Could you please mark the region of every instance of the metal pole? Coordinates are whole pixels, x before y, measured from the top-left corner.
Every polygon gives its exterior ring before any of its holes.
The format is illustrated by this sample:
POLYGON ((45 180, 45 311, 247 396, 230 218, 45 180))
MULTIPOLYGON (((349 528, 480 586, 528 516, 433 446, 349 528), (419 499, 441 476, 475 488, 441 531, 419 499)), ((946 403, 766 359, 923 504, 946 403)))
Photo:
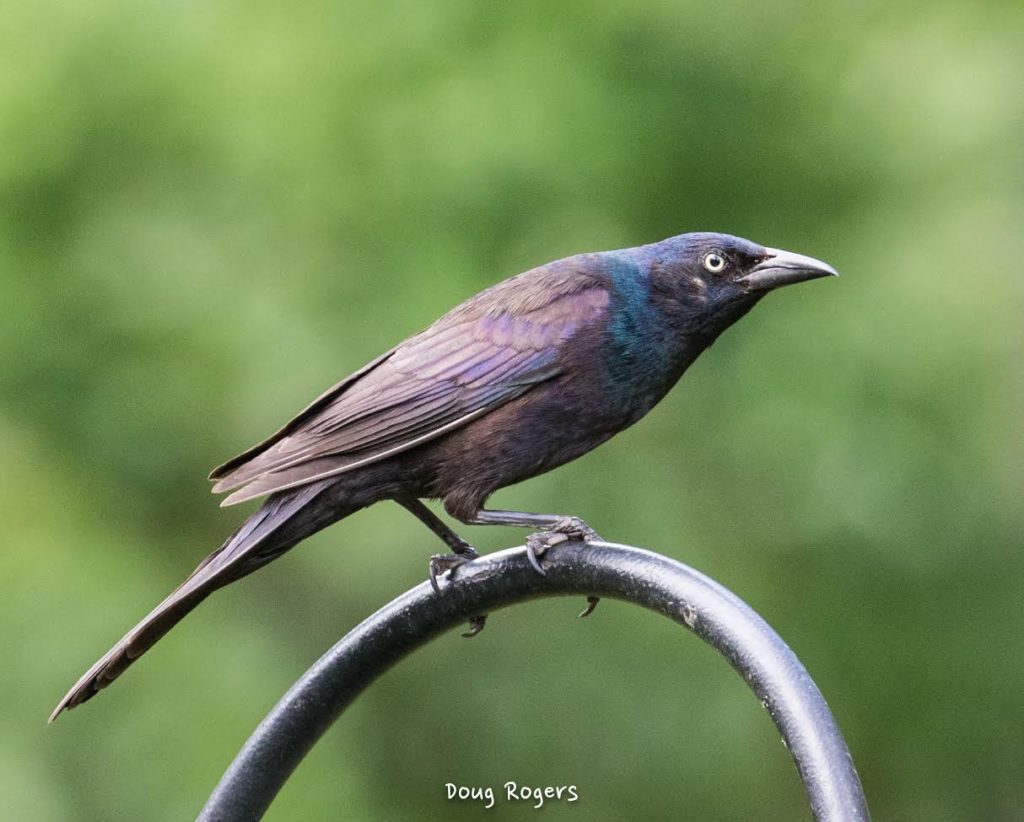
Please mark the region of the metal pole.
POLYGON ((797 766, 815 819, 830 822, 865 822, 869 817, 866 801, 847 746, 822 695, 797 657, 762 618, 729 590, 684 564, 644 549, 608 543, 569 541, 546 550, 541 561, 547 575, 541 576, 529 565, 524 548, 509 549, 482 557, 456 570, 456 577, 437 595, 426 581, 405 593, 357 626, 305 673, 263 720, 219 782, 199 816, 204 822, 229 822, 260 819, 288 777, 317 740, 359 694, 394 663, 448 629, 463 624, 468 618, 533 598, 557 595, 596 595, 632 602, 670 617, 718 650, 743 677, 775 722, 797 766))

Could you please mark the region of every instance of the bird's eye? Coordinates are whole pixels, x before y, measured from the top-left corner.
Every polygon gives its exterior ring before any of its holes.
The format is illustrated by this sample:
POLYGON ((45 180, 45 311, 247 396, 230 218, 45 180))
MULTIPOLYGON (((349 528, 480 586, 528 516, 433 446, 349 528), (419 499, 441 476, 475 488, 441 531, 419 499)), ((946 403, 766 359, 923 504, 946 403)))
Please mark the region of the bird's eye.
POLYGON ((710 252, 704 256, 703 263, 706 269, 714 273, 720 272, 725 268, 726 262, 725 258, 720 254, 716 252, 710 252))

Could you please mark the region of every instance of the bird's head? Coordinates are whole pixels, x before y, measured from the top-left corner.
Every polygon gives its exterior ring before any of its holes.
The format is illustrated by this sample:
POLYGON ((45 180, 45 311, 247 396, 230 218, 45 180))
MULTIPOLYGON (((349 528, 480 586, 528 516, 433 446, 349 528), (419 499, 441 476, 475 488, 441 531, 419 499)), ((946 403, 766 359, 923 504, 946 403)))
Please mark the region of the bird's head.
POLYGON ((706 330, 716 334, 741 317, 768 292, 781 287, 827 276, 838 276, 838 272, 828 264, 814 258, 791 252, 763 246, 735 236, 713 233, 693 233, 674 237, 650 248, 659 248, 657 259, 667 276, 662 282, 664 287, 670 281, 677 298, 690 307, 689 316, 699 315, 706 330))

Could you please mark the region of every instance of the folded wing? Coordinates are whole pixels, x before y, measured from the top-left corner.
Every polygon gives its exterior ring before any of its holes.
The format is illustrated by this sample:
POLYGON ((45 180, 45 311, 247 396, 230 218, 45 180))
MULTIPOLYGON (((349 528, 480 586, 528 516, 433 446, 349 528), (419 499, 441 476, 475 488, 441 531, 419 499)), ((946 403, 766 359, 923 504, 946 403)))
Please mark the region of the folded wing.
POLYGON ((429 327, 329 390, 272 437, 211 473, 215 492, 234 491, 222 504, 231 504, 340 474, 408 450, 465 424, 559 374, 561 349, 581 328, 597 320, 608 307, 608 293, 602 284, 566 260, 509 279, 469 300, 429 327))

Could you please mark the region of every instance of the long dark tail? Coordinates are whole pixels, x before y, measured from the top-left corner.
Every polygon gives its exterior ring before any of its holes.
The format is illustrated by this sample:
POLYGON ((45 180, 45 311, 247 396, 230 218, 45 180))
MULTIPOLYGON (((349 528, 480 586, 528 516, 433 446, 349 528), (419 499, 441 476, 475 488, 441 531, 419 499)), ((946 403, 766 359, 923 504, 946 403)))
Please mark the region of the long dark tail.
POLYGON ((51 722, 65 709, 70 709, 88 700, 117 677, 212 592, 256 570, 284 553, 305 537, 353 512, 356 508, 327 504, 311 504, 333 480, 326 480, 272 496, 219 548, 203 560, 185 581, 87 671, 61 700, 49 718, 51 722))

